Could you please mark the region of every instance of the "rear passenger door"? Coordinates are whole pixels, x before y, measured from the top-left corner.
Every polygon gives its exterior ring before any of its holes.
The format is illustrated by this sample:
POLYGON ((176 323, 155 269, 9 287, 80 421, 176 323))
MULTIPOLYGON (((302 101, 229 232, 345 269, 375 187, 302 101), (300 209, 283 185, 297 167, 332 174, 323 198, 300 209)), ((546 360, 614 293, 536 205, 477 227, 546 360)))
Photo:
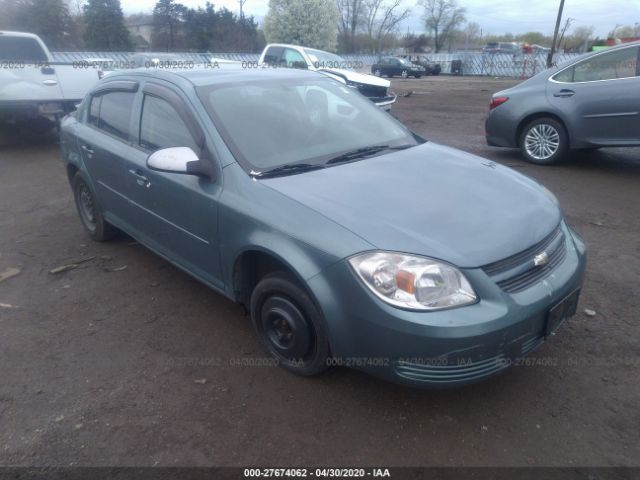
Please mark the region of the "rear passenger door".
POLYGON ((93 93, 84 120, 77 128, 77 138, 82 157, 99 204, 109 222, 135 234, 135 225, 134 212, 126 198, 126 179, 124 173, 124 163, 135 150, 132 146, 132 108, 138 86, 137 82, 120 81, 105 83, 105 88, 93 93))
POLYGON ((638 60, 640 53, 640 47, 634 46, 603 53, 584 60, 558 73, 548 82, 547 97, 550 103, 563 112, 568 120, 572 141, 600 145, 619 145, 640 143, 640 65, 638 60))
POLYGON ((128 197, 137 210, 137 220, 142 241, 168 258, 208 282, 218 287, 222 287, 217 232, 218 198, 221 191, 221 176, 213 179, 192 175, 154 171, 147 167, 147 160, 150 154, 158 150, 171 147, 189 147, 201 158, 214 162, 209 155, 203 130, 188 104, 177 91, 166 85, 154 82, 148 83, 143 87, 136 111, 137 122, 135 154, 131 155, 125 163, 128 197))

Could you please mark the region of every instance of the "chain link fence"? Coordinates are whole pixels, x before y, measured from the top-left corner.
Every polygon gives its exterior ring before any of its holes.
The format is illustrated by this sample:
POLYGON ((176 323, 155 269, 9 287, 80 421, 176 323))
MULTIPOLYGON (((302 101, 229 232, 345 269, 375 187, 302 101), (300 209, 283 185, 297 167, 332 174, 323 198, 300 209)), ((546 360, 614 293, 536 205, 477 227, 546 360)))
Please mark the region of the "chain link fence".
MULTIPOLYGON (((496 54, 475 52, 473 53, 444 53, 425 55, 433 62, 440 64, 443 74, 503 77, 528 78, 546 69, 547 54, 528 54, 524 55, 496 54)), ((146 52, 143 54, 151 59, 155 54, 161 58, 169 55, 173 58, 198 64, 207 63, 217 59, 241 62, 257 62, 260 55, 252 53, 162 53, 154 53, 146 52)), ((129 64, 136 52, 52 52, 54 62, 67 63, 79 62, 89 59, 111 59, 116 66, 129 64)), ((375 63, 378 55, 343 55, 342 57, 349 63, 364 65, 363 70, 368 71, 371 65, 375 63)), ((557 54, 554 58, 554 63, 561 64, 575 58, 577 54, 557 54)))

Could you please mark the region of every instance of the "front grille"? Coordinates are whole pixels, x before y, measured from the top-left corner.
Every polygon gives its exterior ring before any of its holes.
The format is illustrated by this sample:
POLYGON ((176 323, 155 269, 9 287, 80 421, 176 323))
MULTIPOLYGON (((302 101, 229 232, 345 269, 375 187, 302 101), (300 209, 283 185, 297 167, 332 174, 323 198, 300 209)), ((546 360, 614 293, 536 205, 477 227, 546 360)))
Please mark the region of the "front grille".
POLYGON ((387 88, 379 86, 357 83, 356 85, 359 92, 363 95, 370 98, 378 98, 387 96, 387 88))
POLYGON ((535 245, 519 253, 501 260, 482 267, 483 271, 493 279, 502 290, 508 293, 517 293, 525 290, 541 280, 553 271, 564 259, 566 255, 565 235, 560 225, 546 237, 535 245), (547 254, 547 264, 535 266, 534 258, 544 252, 547 254))
POLYGON ((464 362, 440 365, 427 365, 423 363, 414 363, 403 361, 397 361, 394 366, 397 374, 410 380, 444 384, 470 381, 482 378, 498 372, 508 367, 510 363, 507 356, 500 354, 498 356, 472 362, 464 362))
POLYGON ((536 336, 538 337, 533 337, 529 339, 524 342, 521 347, 521 356, 525 356, 533 351, 541 345, 544 341, 544 336, 536 336))

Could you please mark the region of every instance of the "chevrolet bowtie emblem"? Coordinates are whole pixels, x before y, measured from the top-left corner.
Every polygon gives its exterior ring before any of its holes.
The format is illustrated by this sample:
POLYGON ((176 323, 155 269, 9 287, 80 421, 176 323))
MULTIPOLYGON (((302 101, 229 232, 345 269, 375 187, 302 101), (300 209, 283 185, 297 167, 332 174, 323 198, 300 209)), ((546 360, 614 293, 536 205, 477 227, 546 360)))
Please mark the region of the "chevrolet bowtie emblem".
POLYGON ((543 252, 535 256, 533 260, 535 266, 543 266, 547 264, 549 260, 549 256, 546 251, 543 251, 543 252))

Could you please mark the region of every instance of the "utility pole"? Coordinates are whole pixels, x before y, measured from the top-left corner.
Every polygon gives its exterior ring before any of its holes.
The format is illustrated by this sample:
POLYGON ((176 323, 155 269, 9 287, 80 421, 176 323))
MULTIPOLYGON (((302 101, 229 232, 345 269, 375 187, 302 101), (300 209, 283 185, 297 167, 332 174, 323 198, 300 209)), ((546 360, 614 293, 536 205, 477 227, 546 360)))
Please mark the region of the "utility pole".
POLYGON ((560 3, 556 22, 553 40, 551 48, 547 58, 547 68, 551 68, 553 61, 553 56, 555 52, 557 39, 558 37, 562 16, 564 5, 564 0, 560 0, 560 3))
POLYGON ((244 18, 243 9, 243 7, 247 0, 239 0, 239 4, 240 8, 239 13, 240 19, 244 18))

